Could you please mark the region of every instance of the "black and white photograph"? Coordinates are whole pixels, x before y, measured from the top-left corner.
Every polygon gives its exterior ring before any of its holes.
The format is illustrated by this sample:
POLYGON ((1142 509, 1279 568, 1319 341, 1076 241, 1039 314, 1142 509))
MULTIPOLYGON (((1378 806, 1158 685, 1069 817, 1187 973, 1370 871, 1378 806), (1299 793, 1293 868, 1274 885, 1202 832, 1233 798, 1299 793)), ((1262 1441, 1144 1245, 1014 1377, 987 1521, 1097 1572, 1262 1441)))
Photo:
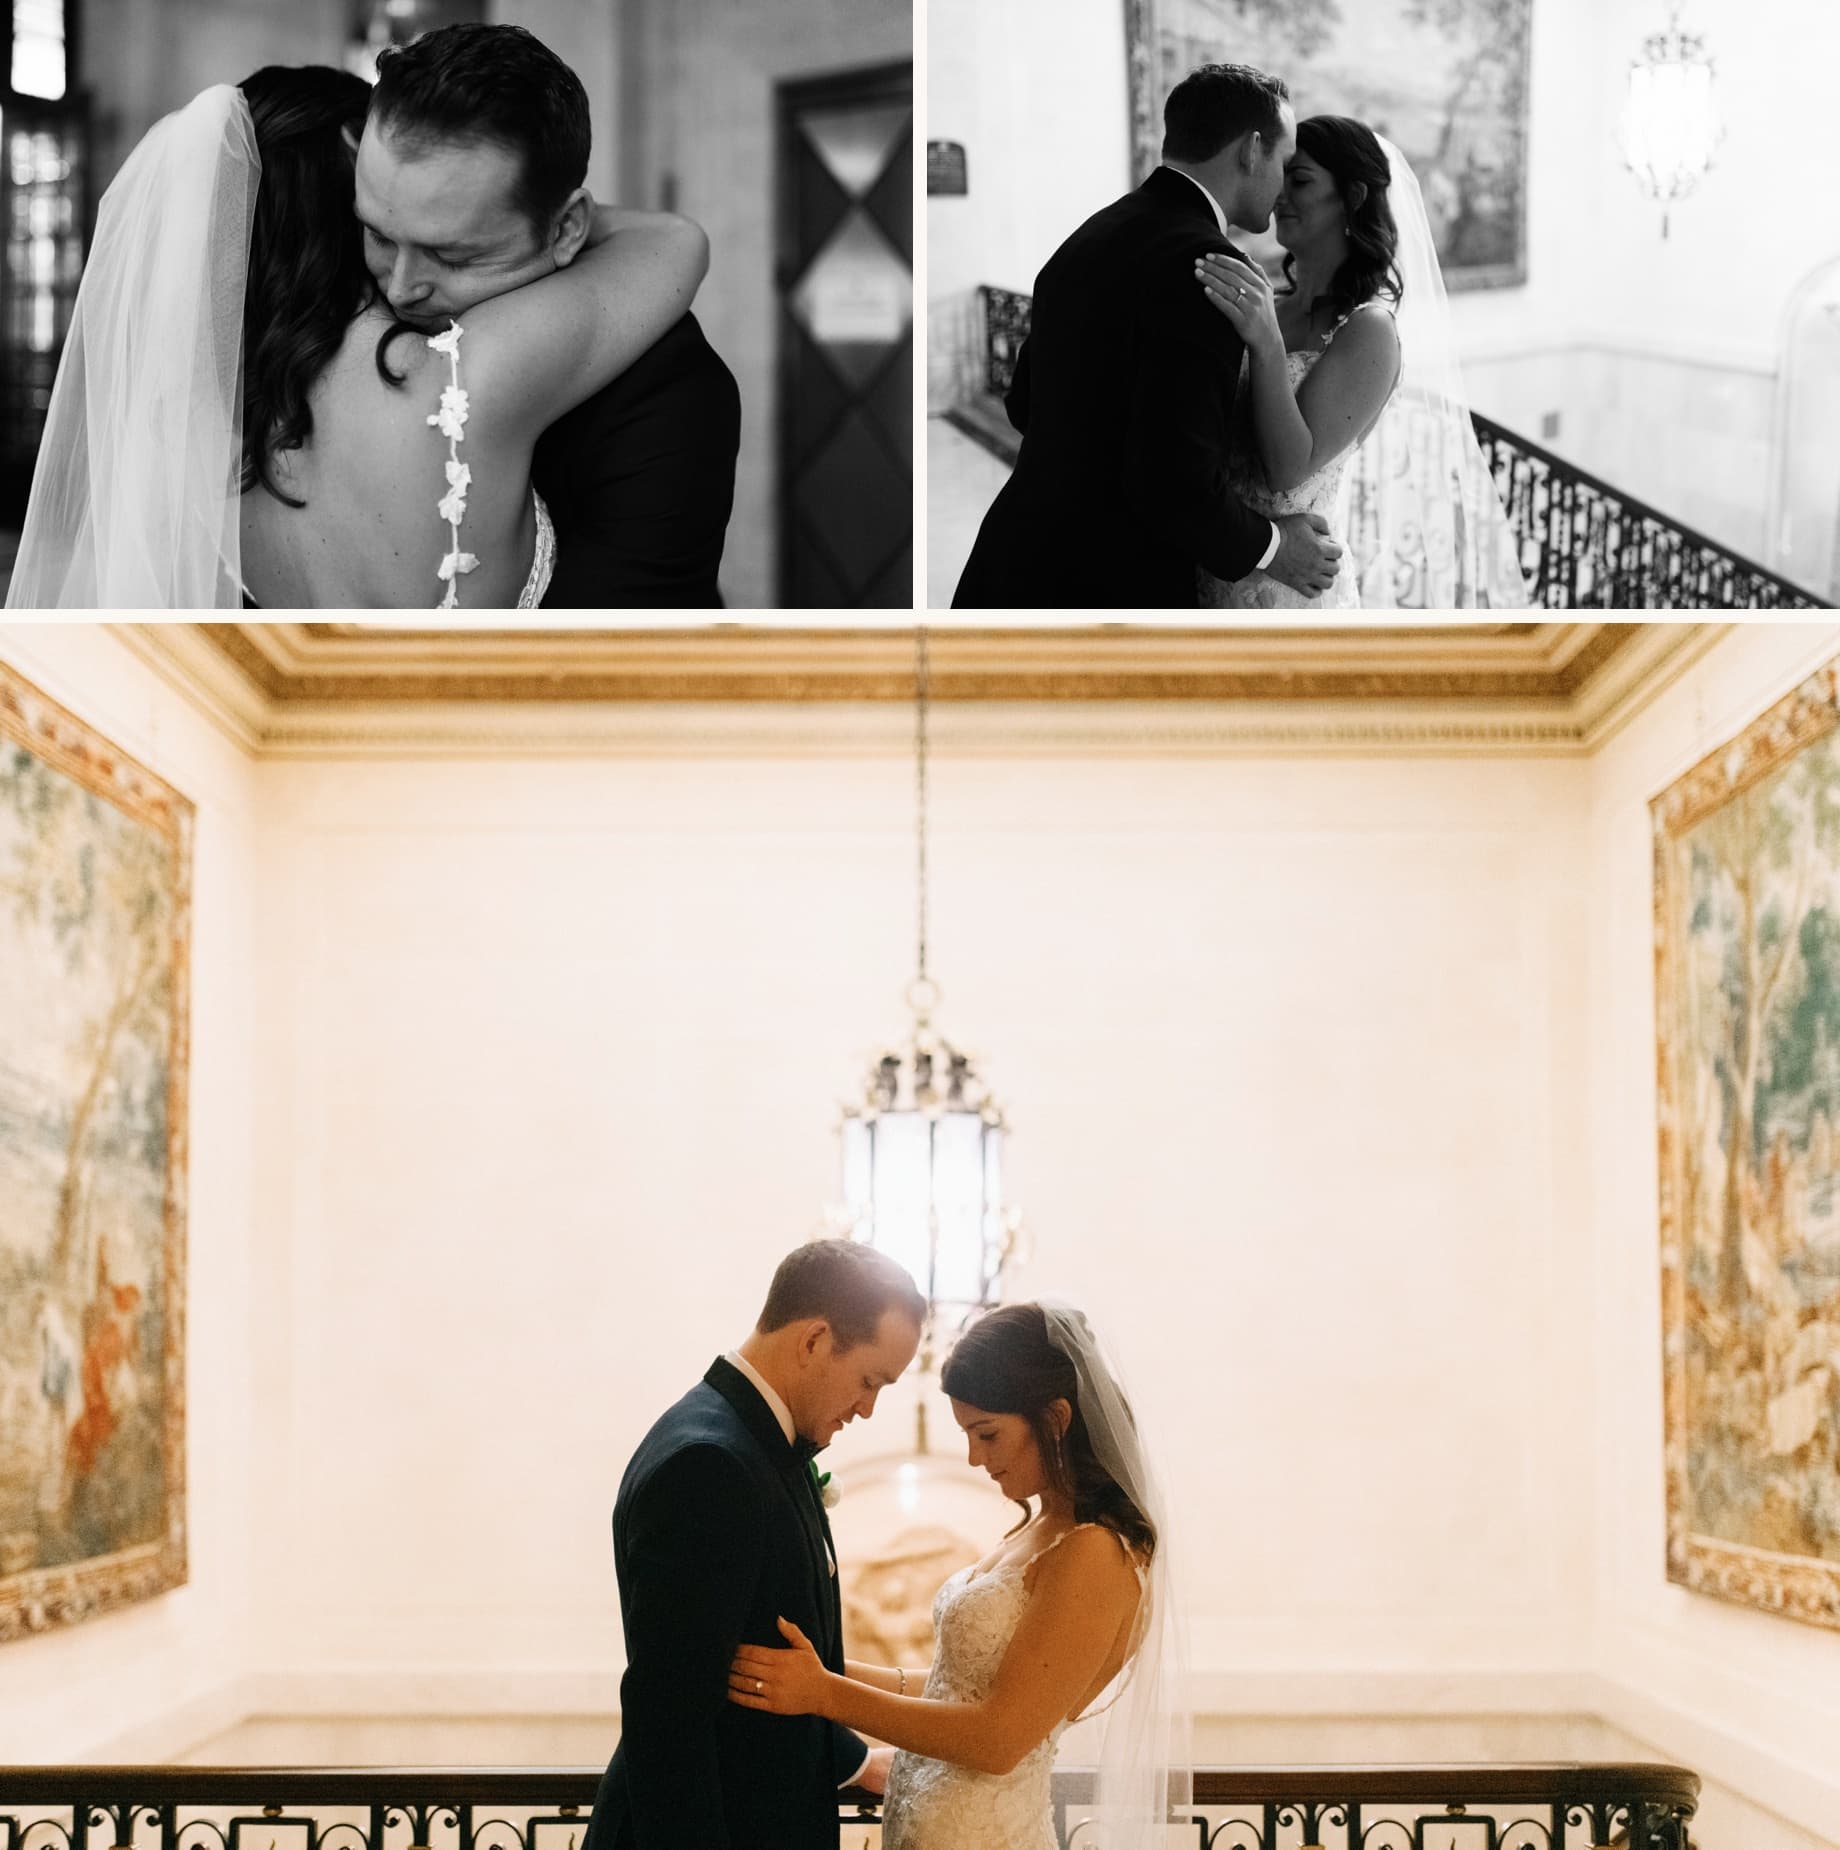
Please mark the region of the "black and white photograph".
POLYGON ((0 278, 0 542, 11 609, 747 609, 912 607, 913 33, 909 0, 605 0, 13 0, 9 12, 0 278))
POLYGON ((1825 77, 1840 57, 1840 12, 1820 0, 1068 0, 931 0, 927 28, 928 607, 938 610, 1826 609, 1840 594, 1840 223, 1782 177, 1824 172, 1825 77))

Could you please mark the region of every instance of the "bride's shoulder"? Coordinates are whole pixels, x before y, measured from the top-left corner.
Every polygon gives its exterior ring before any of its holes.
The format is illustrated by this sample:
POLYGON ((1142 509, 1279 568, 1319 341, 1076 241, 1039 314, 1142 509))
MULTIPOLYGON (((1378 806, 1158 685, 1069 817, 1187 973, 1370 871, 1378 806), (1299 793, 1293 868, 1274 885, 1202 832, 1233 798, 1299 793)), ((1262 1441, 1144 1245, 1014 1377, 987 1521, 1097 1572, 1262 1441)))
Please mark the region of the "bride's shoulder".
POLYGON ((1397 311, 1395 304, 1376 297, 1352 311, 1345 324, 1344 332, 1361 329, 1365 338, 1385 344, 1396 345, 1398 340, 1397 311))
POLYGON ((1363 361, 1389 362, 1398 355, 1400 344, 1395 314, 1391 305, 1379 300, 1372 300, 1354 309, 1337 324, 1325 345, 1325 352, 1337 352, 1342 366, 1363 361))
POLYGON ((1041 1553, 1034 1564, 1042 1578, 1077 1591, 1084 1598, 1101 1589, 1134 1590, 1138 1583, 1138 1563, 1127 1539, 1107 1525, 1090 1521, 1069 1528, 1041 1553))

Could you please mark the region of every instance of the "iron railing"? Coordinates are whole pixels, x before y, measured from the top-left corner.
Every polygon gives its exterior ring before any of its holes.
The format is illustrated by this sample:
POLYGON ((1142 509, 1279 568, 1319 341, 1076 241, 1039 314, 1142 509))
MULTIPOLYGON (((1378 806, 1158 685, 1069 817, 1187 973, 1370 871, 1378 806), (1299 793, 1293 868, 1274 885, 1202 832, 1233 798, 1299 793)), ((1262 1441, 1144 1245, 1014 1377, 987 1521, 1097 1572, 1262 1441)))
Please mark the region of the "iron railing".
MULTIPOLYGON (((0 1768, 0 1850, 580 1850, 601 1769, 255 1768, 65 1766, 0 1768)), ((1184 1813, 1198 1850, 1560 1850, 1688 1850, 1700 1783, 1696 1775, 1672 1765, 1557 1763, 1530 1765, 1252 1767, 1198 1769, 1194 1805, 1184 1813)), ((1054 1775, 1055 1824, 1064 1850, 1080 1850, 1092 1840, 1081 1811, 1092 1799, 1092 1774, 1075 1769, 1054 1775)), ((873 1801, 856 1802, 840 1799, 841 1850, 875 1845, 879 1827, 873 1801)))
MULTIPOLYGON (((1471 419, 1518 542, 1519 558, 1536 607, 1560 609, 1826 609, 1812 593, 1478 413, 1471 419)), ((987 447, 1012 459, 1016 449, 999 407, 1013 376, 1016 356, 1028 332, 1032 300, 1025 294, 984 286, 978 292, 984 328, 984 382, 990 403, 967 408, 951 421, 987 447)))

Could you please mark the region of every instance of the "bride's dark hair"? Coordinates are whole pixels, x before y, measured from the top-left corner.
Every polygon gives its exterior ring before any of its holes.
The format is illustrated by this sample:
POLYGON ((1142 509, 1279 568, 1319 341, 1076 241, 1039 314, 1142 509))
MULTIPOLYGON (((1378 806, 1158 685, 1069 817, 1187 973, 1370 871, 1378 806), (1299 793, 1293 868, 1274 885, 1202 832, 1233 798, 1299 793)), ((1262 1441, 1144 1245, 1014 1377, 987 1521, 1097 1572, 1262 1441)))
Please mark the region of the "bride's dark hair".
POLYGON ((251 241, 244 309, 244 362, 241 490, 260 484, 290 506, 305 505, 280 489, 270 469, 275 451, 300 447, 313 432, 309 390, 343 340, 352 319, 376 297, 354 214, 353 148, 365 125, 371 88, 355 74, 322 66, 261 68, 239 85, 250 109, 261 166, 251 241))
MULTIPOLYGON (((1390 167, 1384 150, 1372 130, 1354 118, 1320 115, 1299 121, 1296 132, 1297 151, 1330 174, 1346 209, 1348 253, 1319 302, 1327 302, 1339 319, 1376 298, 1399 304, 1404 286, 1396 261, 1399 238, 1389 199, 1390 167), (1363 189, 1357 204, 1352 197, 1356 187, 1363 189)), ((1293 256, 1287 251, 1283 267, 1285 279, 1294 292, 1293 256)))
MULTIPOLYGON (((957 1341, 940 1372, 945 1393, 986 1413, 1019 1415, 1029 1422, 1049 1484, 1072 1500, 1076 1521, 1098 1523, 1113 1530, 1143 1561, 1152 1558, 1158 1542, 1154 1525, 1097 1459, 1079 1403, 1075 1364, 1049 1340, 1047 1320, 1039 1303, 1025 1302, 993 1309, 974 1322, 957 1341), (1073 1412, 1065 1437, 1058 1437, 1049 1409, 1056 1399, 1066 1399, 1073 1412)), ((1024 1503, 1024 1523, 1031 1514, 1024 1503)))

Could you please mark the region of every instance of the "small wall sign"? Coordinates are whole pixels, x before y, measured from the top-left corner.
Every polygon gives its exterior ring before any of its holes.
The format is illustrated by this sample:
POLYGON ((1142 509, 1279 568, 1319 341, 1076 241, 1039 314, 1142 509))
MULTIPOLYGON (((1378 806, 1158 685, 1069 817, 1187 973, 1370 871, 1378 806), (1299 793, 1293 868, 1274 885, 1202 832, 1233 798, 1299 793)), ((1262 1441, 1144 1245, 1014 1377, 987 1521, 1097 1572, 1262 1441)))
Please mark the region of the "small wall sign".
POLYGON ((966 151, 962 143, 935 139, 927 144, 927 190, 929 195, 962 196, 968 194, 966 151))

